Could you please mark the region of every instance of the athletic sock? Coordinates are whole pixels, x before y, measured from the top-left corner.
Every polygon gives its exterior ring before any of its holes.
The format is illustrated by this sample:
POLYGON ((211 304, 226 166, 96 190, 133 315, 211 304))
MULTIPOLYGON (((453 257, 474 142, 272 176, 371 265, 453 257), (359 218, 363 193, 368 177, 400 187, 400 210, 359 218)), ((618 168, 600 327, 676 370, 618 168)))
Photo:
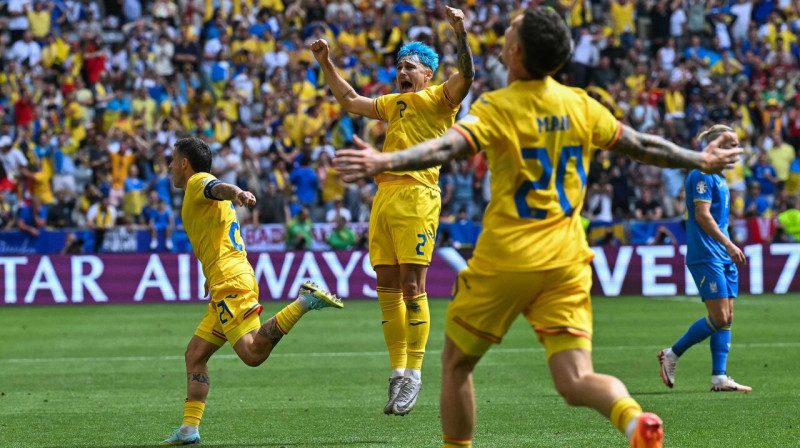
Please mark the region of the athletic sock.
POLYGON ((420 371, 430 330, 430 312, 426 293, 421 294, 410 298, 405 299, 407 311, 407 320, 408 324, 407 331, 407 365, 406 376, 411 377, 408 369, 413 370, 420 371))
POLYGON ((289 333, 289 332, 298 321, 308 310, 301 305, 299 298, 288 305, 275 315, 276 322, 279 329, 284 335, 289 333))
POLYGON ((460 439, 450 438, 443 435, 443 448, 472 448, 472 439, 460 439))
MULTIPOLYGON (((639 404, 631 397, 625 397, 619 399, 613 403, 609 418, 616 428, 630 439, 633 434, 633 430, 630 430, 631 424, 633 422, 642 414, 642 410, 639 404)), ((635 429, 635 425, 633 425, 633 429, 635 429)))
POLYGON ((190 434, 195 431, 193 430, 184 433, 184 427, 188 430, 192 428, 196 429, 198 427, 203 415, 205 406, 205 402, 186 400, 184 406, 184 414, 182 423, 181 432, 185 434, 190 434))
POLYGON ((692 346, 704 340, 719 329, 708 315, 705 317, 700 319, 691 325, 687 331, 671 348, 675 355, 679 357, 692 346))
POLYGON ((727 360, 730 348, 731 338, 731 326, 724 326, 710 336, 710 346, 712 358, 712 375, 726 377, 726 370, 727 360))
POLYGON ((382 313, 382 328, 385 341, 389 352, 391 367, 394 372, 404 372, 406 367, 407 359, 406 324, 406 306, 403 300, 402 290, 397 289, 378 287, 377 290, 378 300, 382 313))

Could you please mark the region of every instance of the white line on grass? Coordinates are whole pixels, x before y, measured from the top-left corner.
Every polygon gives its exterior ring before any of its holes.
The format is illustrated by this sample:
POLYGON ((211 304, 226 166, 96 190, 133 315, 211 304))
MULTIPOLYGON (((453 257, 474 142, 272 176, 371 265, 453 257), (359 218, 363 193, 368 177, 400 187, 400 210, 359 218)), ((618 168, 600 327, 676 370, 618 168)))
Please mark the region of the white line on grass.
MULTIPOLYGON (((22 358, 0 359, 0 363, 24 363, 77 362, 130 362, 184 360, 184 356, 174 355, 166 356, 80 357, 50 358, 22 358)), ((383 351, 367 351, 363 352, 323 352, 301 353, 274 353, 269 358, 330 357, 363 357, 386 356, 387 352, 383 351)), ((787 342, 783 343, 760 343, 736 344, 736 349, 759 348, 795 348, 800 347, 800 342, 787 342)), ((632 346, 597 346, 592 349, 596 351, 654 350, 664 347, 654 345, 646 346, 642 345, 632 346)), ((527 353, 544 352, 542 347, 522 347, 520 348, 495 348, 488 353, 527 353)), ((235 359, 239 356, 233 354, 219 354, 214 356, 215 359, 235 359)), ((426 354, 441 354, 441 350, 427 350, 426 354)))

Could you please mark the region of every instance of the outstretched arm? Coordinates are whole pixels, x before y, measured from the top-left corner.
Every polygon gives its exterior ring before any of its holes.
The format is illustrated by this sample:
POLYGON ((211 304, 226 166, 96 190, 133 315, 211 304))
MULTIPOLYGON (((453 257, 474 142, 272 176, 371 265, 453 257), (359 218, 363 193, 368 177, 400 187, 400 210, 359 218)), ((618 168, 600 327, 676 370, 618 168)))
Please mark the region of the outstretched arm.
POLYGON ((217 181, 212 181, 211 187, 208 191, 210 192, 210 199, 224 200, 228 200, 239 206, 245 206, 249 208, 253 207, 256 202, 254 195, 248 191, 243 191, 237 186, 217 181))
POLYGON ((320 65, 331 90, 337 100, 347 112, 364 116, 373 119, 379 119, 373 107, 373 100, 360 95, 340 76, 329 56, 329 50, 328 43, 323 39, 319 39, 311 44, 311 49, 314 56, 320 65))
POLYGON ((468 42, 463 11, 446 6, 447 16, 450 23, 456 33, 457 45, 458 72, 450 76, 446 83, 447 90, 453 102, 461 102, 469 92, 474 78, 475 73, 473 59, 470 46, 468 42))
POLYGON ((693 169, 699 169, 707 173, 716 173, 735 163, 744 150, 736 145, 735 134, 731 133, 725 133, 707 146, 702 152, 693 151, 674 144, 658 136, 638 132, 627 126, 623 126, 622 132, 618 141, 609 148, 613 152, 626 155, 631 158, 646 164, 662 167, 693 169))
POLYGON ((450 129, 442 137, 424 142, 402 151, 387 153, 378 152, 355 135, 353 140, 360 149, 350 149, 337 151, 334 163, 342 174, 343 181, 353 182, 361 178, 373 176, 383 171, 414 171, 441 165, 447 161, 467 155, 471 151, 471 147, 467 140, 457 131, 450 129))

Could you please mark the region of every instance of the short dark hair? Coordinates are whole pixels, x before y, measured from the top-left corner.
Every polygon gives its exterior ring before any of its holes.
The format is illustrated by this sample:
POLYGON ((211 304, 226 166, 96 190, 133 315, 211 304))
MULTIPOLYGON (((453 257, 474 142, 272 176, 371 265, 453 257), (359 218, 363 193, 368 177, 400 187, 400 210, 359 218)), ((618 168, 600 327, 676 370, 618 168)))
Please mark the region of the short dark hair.
POLYGON ((556 72, 569 60, 572 52, 572 41, 570 31, 562 17, 552 9, 545 7, 526 8, 521 24, 518 29, 519 37, 523 50, 523 66, 530 76, 537 78, 543 78, 556 72))
POLYGON ((194 137, 188 137, 177 140, 174 146, 175 151, 179 153, 189 161, 190 165, 195 172, 210 172, 212 164, 212 157, 210 147, 201 139, 194 137))

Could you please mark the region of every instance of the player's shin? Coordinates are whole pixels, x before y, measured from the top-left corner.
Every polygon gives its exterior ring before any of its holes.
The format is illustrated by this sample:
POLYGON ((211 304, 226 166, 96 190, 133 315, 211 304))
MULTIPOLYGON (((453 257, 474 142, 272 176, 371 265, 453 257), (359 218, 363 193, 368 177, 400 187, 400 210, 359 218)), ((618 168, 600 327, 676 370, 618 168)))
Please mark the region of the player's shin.
POLYGON ((407 363, 406 307, 403 301, 403 296, 401 291, 398 289, 379 287, 377 289, 378 301, 381 308, 382 316, 382 328, 385 340, 389 353, 393 377, 403 376, 407 363))
POLYGON ((421 294, 410 298, 405 299, 407 311, 407 364, 405 376, 416 381, 420 381, 422 363, 430 330, 430 312, 426 293, 421 294))
POLYGON ((692 346, 704 340, 719 329, 718 328, 709 316, 700 319, 691 325, 687 331, 672 347, 672 351, 679 357, 692 346))
POLYGON ((723 326, 718 331, 711 335, 710 340, 710 347, 712 358, 712 376, 719 376, 722 380, 726 375, 726 368, 728 355, 730 350, 731 336, 731 326, 723 326))

